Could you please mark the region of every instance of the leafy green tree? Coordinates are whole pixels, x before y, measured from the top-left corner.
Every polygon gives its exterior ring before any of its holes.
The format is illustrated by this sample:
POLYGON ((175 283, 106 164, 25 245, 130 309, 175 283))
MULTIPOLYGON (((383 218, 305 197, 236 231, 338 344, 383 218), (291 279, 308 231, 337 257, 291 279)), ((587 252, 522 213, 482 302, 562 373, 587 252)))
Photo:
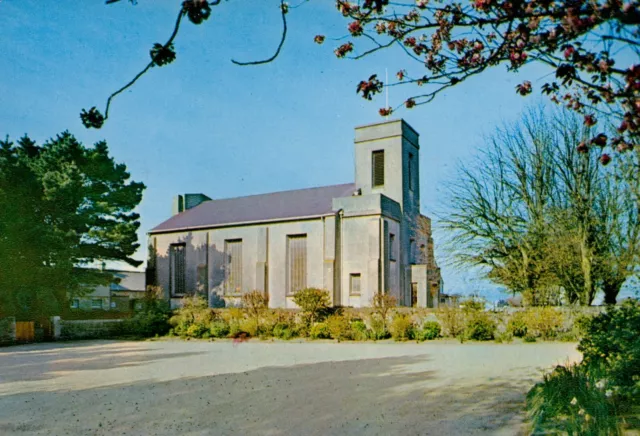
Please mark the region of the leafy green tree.
POLYGON ((25 136, 15 144, 7 140, 0 142, 0 315, 13 314, 20 317, 46 316, 58 312, 67 302, 69 296, 79 295, 98 284, 108 284, 113 278, 110 273, 81 267, 100 261, 120 261, 137 267, 141 262, 131 257, 139 246, 136 233, 139 227, 139 215, 132 210, 140 203, 144 187, 142 183, 131 181, 125 165, 116 163, 109 154, 107 144, 101 141, 91 148, 83 146, 67 131, 39 146, 25 136))

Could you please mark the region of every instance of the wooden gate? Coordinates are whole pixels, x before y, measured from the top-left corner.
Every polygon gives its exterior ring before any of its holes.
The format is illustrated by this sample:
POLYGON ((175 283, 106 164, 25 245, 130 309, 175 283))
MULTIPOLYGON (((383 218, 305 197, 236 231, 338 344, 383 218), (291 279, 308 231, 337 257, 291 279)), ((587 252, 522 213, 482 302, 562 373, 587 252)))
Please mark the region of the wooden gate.
POLYGON ((16 341, 35 341, 35 322, 30 321, 28 322, 16 322, 16 341))

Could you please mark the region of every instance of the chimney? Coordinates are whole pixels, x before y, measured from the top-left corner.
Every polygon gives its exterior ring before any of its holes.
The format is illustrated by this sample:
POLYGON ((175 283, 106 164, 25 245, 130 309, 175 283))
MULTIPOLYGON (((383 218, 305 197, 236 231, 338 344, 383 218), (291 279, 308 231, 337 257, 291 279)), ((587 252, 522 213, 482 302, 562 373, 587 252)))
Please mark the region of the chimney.
POLYGON ((195 207, 206 201, 212 200, 209 197, 201 193, 194 194, 190 194, 178 195, 174 197, 173 204, 173 208, 172 215, 176 215, 180 213, 195 207))

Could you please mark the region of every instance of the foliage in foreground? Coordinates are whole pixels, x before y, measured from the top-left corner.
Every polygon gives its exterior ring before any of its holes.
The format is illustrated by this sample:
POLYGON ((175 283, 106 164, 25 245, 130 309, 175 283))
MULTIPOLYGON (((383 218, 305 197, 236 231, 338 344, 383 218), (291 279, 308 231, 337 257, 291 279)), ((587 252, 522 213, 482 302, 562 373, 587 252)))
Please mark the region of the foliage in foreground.
POLYGON ((573 435, 616 435, 621 433, 627 414, 640 404, 640 304, 636 301, 627 301, 620 307, 609 307, 608 311, 584 322, 584 336, 577 347, 584 355, 582 363, 566 366, 558 366, 530 391, 527 398, 527 407, 535 431, 561 431, 573 435))

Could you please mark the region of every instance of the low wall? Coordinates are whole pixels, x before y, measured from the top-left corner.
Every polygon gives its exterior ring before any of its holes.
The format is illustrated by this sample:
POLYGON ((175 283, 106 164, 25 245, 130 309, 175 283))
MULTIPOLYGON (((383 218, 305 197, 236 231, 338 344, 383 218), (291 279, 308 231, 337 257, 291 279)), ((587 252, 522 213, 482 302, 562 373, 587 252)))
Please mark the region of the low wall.
POLYGON ((54 330, 60 335, 55 339, 91 339, 108 338, 128 333, 124 330, 126 330, 128 323, 121 319, 114 319, 110 320, 83 320, 71 321, 59 320, 59 328, 54 330))

